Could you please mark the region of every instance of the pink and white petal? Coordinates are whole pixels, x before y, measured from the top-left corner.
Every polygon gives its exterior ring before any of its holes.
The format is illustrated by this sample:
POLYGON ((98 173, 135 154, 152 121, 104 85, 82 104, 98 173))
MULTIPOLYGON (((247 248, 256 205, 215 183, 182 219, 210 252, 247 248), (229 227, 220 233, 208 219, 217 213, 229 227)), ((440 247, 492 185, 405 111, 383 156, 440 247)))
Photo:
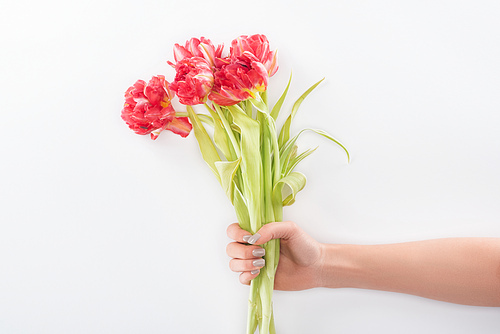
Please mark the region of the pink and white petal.
POLYGON ((277 71, 279 66, 278 67, 277 58, 277 52, 276 50, 272 52, 271 52, 268 54, 268 58, 264 61, 264 65, 266 68, 268 72, 269 77, 273 76, 277 71))
POLYGON ((161 129, 157 129, 151 132, 150 135, 152 140, 156 140, 161 132, 164 130, 160 128, 161 129))
POLYGON ((192 53, 187 50, 186 48, 178 44, 175 44, 173 51, 175 61, 178 62, 183 59, 192 57, 192 53))
POLYGON ((172 122, 171 122, 167 124, 166 129, 171 131, 183 137, 187 137, 192 129, 192 126, 189 121, 188 117, 175 117, 172 122))

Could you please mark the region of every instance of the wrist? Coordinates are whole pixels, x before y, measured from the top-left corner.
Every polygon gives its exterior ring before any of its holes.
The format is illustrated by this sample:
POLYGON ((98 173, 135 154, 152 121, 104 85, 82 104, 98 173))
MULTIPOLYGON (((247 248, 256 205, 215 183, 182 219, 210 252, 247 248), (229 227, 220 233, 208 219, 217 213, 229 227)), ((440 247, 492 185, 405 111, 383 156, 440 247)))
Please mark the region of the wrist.
POLYGON ((368 276, 363 267, 360 255, 362 253, 359 245, 327 244, 321 244, 321 256, 318 273, 318 287, 335 288, 359 288, 365 286, 364 281, 368 276))

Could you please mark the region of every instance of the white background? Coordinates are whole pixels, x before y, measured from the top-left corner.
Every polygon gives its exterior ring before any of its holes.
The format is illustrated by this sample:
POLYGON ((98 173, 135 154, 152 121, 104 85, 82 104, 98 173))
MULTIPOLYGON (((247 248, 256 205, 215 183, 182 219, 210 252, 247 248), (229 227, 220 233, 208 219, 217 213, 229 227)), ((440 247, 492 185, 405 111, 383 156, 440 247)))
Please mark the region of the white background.
MULTIPOLYGON (((293 69, 294 80, 285 108, 313 83, 325 76, 325 82, 307 98, 295 120, 294 132, 306 127, 323 128, 337 137, 351 150, 352 162, 348 165, 342 150, 320 137, 306 133, 299 142, 300 148, 321 147, 297 168, 308 176, 308 185, 284 214, 321 242, 371 244, 460 236, 500 236, 500 19, 500 4, 496 1, 250 1, 17 1, 2 0, 0 14, 1 173, 0 248, 0 333, 244 333, 248 287, 238 284, 237 275, 228 270, 226 226, 236 220, 231 205, 201 158, 193 135, 185 139, 165 132, 155 141, 133 134, 120 118, 124 91, 138 79, 149 80, 152 75, 164 74, 171 80, 173 73, 165 61, 172 60, 172 45, 201 35, 228 46, 240 34, 264 33, 279 52, 280 71, 270 80, 270 101, 276 101, 293 69)), ((500 310, 443 303, 412 296, 377 291, 316 289, 304 292, 275 292, 275 310, 278 333, 499 333, 500 310)))

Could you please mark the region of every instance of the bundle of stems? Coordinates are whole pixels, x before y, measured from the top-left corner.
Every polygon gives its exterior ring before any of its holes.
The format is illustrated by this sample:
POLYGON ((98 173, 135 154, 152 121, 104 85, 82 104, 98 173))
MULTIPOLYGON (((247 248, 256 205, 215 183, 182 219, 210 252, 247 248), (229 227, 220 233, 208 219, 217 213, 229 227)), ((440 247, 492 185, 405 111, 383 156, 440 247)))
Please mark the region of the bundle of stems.
MULTIPOLYGON (((340 142, 322 130, 308 129, 303 130, 293 137, 289 137, 291 124, 302 102, 310 92, 316 88, 322 80, 312 86, 296 100, 288 117, 278 133, 276 127, 276 122, 289 88, 291 80, 291 75, 286 88, 271 110, 267 100, 267 92, 256 93, 249 99, 231 106, 221 106, 213 102, 204 104, 208 113, 196 113, 191 106, 187 106, 187 115, 190 120, 204 160, 214 173, 234 207, 239 224, 244 229, 254 235, 264 224, 283 220, 283 207, 294 203, 296 194, 305 187, 306 178, 302 173, 294 171, 297 164, 312 153, 316 149, 310 149, 298 154, 296 142, 301 133, 307 130, 313 131, 329 139, 344 149, 349 160, 349 152, 340 142), (209 126, 213 128, 211 137, 204 126, 209 126)), ((269 334, 276 333, 275 329, 272 302, 275 275, 280 253, 280 244, 278 239, 264 243, 266 265, 262 268, 259 275, 251 281, 248 309, 247 334, 254 334, 258 326, 260 334, 269 334)))

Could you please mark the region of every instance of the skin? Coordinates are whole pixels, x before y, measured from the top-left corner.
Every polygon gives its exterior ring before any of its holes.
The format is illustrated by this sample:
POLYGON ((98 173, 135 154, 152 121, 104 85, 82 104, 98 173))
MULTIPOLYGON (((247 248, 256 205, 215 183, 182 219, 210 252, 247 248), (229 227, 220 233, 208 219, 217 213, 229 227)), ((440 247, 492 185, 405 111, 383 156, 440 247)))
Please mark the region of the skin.
POLYGON ((447 302, 467 305, 500 307, 500 238, 449 238, 392 244, 374 245, 352 245, 319 243, 307 234, 294 222, 277 222, 264 225, 257 233, 262 236, 251 246, 242 239, 250 234, 239 227, 237 223, 230 225, 227 230, 228 236, 235 241, 227 245, 226 253, 231 257, 229 269, 240 273, 240 283, 247 284, 259 274, 259 267, 253 266, 253 261, 260 258, 253 255, 252 251, 271 239, 281 239, 280 259, 275 278, 275 290, 295 291, 319 287, 334 288, 359 288, 404 293, 447 302))

